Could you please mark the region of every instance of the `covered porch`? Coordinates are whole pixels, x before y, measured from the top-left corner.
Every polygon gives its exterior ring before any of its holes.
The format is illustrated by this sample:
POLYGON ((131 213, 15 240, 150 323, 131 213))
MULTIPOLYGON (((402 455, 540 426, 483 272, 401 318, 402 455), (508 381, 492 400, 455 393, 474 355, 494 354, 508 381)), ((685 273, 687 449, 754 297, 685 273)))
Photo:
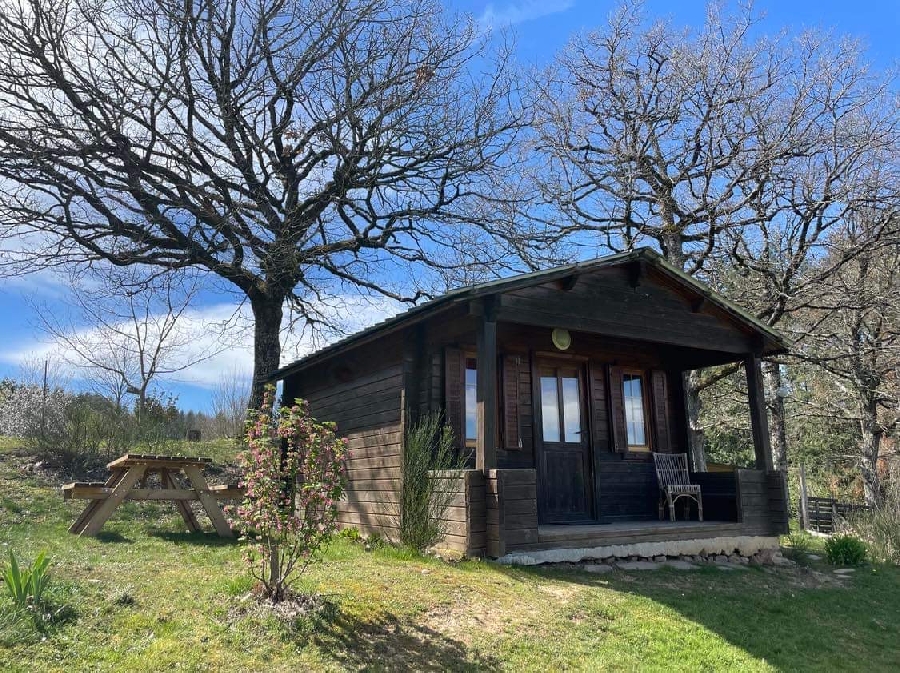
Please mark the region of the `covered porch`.
POLYGON ((783 477, 774 470, 764 398, 761 359, 784 349, 783 341, 764 326, 648 251, 640 252, 478 286, 459 296, 440 316, 407 334, 404 367, 407 419, 424 410, 441 409, 460 450, 470 456, 471 475, 466 478, 466 495, 457 511, 459 546, 471 553, 504 558, 508 553, 612 545, 649 538, 674 542, 695 536, 771 536, 786 527, 786 496, 783 477), (691 469, 689 485, 701 487, 705 525, 694 525, 698 512, 678 513, 678 522, 661 522, 654 454, 689 454, 685 380, 689 371, 737 362, 748 382, 747 411, 754 455, 753 468, 713 473, 691 469))
MULTIPOLYGON (((466 505, 466 545, 470 552, 513 561, 520 555, 552 561, 590 558, 715 553, 732 553, 736 550, 749 556, 760 549, 777 547, 777 537, 787 529, 787 510, 785 481, 781 472, 741 468, 731 473, 708 473, 719 481, 722 500, 718 505, 720 513, 701 521, 695 519, 659 520, 655 518, 631 519, 575 524, 547 524, 539 522, 537 473, 532 469, 499 469, 485 471, 465 470, 459 502, 466 505), (552 550, 575 550, 555 555, 552 550)), ((697 473, 697 479, 702 483, 707 475, 697 473)))
MULTIPOLYGON (((488 556, 503 558, 514 552, 529 554, 557 549, 641 548, 645 545, 703 549, 712 539, 752 547, 764 539, 768 545, 787 527, 787 499, 785 478, 774 469, 761 371, 761 358, 776 348, 764 333, 758 333, 703 296, 694 296, 664 276, 667 270, 638 263, 604 273, 563 278, 554 285, 483 296, 469 303, 469 313, 474 322, 476 363, 474 467, 485 475, 486 512, 485 547, 488 556), (706 521, 698 522, 696 507, 674 521, 659 521, 657 483, 651 453, 689 452, 684 381, 689 370, 738 362, 748 383, 747 409, 755 460, 754 468, 712 473, 691 470, 691 483, 701 486, 706 521), (511 450, 506 434, 514 421, 522 433, 522 417, 511 419, 509 398, 513 390, 521 397, 522 386, 509 386, 508 353, 518 351, 530 370, 524 395, 530 395, 531 470, 512 467, 523 457, 511 450), (616 424, 616 417, 631 423, 622 407, 622 372, 630 373, 646 388, 639 412, 645 415, 643 447, 634 447, 630 429, 616 424), (546 384, 557 370, 558 403, 548 412, 546 384), (562 437, 569 432, 564 417, 579 404, 569 443, 562 437), (572 344, 562 348, 555 339, 561 331, 572 344), (579 392, 566 399, 566 385, 579 392)), ((523 378, 517 368, 517 384, 523 378)))

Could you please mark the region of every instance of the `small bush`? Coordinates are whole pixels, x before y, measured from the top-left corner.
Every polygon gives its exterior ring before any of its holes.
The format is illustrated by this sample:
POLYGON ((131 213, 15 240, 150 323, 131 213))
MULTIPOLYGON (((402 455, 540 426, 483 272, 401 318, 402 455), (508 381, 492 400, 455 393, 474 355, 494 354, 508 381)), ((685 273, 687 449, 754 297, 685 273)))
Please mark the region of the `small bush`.
POLYGON ((388 542, 380 533, 375 532, 365 537, 365 547, 367 551, 382 548, 387 546, 388 542))
POLYGON ((450 428, 443 423, 441 414, 426 414, 409 429, 405 438, 399 520, 400 540, 404 545, 421 552, 441 541, 446 534, 446 512, 453 499, 455 478, 437 476, 442 471, 463 469, 466 461, 456 452, 454 436, 450 428))
POLYGON ((875 561, 900 565, 900 469, 895 468, 884 482, 884 491, 882 500, 875 509, 859 513, 852 517, 850 523, 854 531, 865 541, 871 557, 875 561))
POLYGON ((828 562, 834 565, 853 566, 862 564, 866 560, 867 553, 865 544, 858 538, 849 534, 841 534, 829 538, 825 543, 825 551, 828 562))
POLYGON ((806 560, 806 555, 809 551, 811 547, 812 538, 806 531, 800 530, 790 532, 787 536, 787 540, 790 546, 789 554, 794 561, 801 562, 806 560))
POLYGON ((362 541, 363 537, 359 530, 355 528, 351 527, 347 527, 342 529, 338 535, 343 538, 355 543, 359 543, 362 541))

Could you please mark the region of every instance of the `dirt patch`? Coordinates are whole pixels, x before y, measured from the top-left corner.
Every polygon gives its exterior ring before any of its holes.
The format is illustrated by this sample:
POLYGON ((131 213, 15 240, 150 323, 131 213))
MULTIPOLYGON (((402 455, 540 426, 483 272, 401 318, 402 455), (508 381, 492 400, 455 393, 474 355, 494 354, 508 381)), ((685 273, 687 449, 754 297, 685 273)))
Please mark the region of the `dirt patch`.
POLYGON ((834 574, 827 570, 819 570, 815 568, 800 566, 786 568, 768 569, 764 571, 785 579, 793 587, 807 589, 841 588, 849 586, 849 577, 834 574))
POLYGON ((232 623, 248 617, 262 618, 273 617, 286 624, 292 625, 301 619, 325 613, 331 606, 324 596, 320 594, 296 595, 277 603, 258 598, 254 593, 250 592, 241 597, 238 604, 230 608, 228 612, 228 621, 232 623))
POLYGON ((577 595, 581 590, 581 586, 571 583, 563 583, 561 584, 555 583, 553 584, 539 584, 536 588, 544 594, 550 595, 562 603, 566 603, 577 595))
POLYGON ((503 631, 506 622, 502 617, 502 612, 489 600, 482 599, 477 596, 467 595, 460 591, 455 591, 452 602, 446 603, 433 607, 418 621, 426 627, 451 637, 457 638, 469 646, 472 642, 471 635, 476 632, 499 633, 503 631))
POLYGON ((452 602, 446 602, 429 610, 418 620, 423 626, 471 646, 474 635, 484 633, 496 635, 506 632, 521 632, 523 625, 539 623, 541 616, 558 607, 564 607, 575 602, 584 590, 583 586, 575 583, 546 579, 533 585, 535 594, 529 602, 521 601, 511 594, 500 599, 467 589, 455 589, 452 602))

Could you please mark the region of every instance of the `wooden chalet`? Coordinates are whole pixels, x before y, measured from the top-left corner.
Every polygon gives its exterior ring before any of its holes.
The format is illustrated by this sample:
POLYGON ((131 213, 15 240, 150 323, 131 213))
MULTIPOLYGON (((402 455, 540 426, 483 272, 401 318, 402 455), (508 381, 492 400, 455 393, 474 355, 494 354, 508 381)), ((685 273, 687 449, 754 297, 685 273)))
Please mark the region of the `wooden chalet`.
POLYGON ((404 431, 421 413, 440 409, 472 462, 457 477, 457 496, 450 510, 446 546, 463 553, 531 562, 617 555, 665 553, 748 553, 777 545, 776 535, 787 531, 787 503, 784 476, 773 467, 760 374, 760 357, 785 350, 781 337, 650 250, 640 250, 459 289, 342 340, 279 370, 275 378, 284 381, 284 399, 306 398, 317 418, 334 422, 351 447, 348 494, 340 506, 340 525, 395 539, 404 431), (748 406, 756 458, 754 468, 690 474, 702 491, 705 520, 698 522, 696 510, 674 522, 662 520, 652 452, 688 453, 683 372, 733 362, 743 363, 749 385, 748 406))

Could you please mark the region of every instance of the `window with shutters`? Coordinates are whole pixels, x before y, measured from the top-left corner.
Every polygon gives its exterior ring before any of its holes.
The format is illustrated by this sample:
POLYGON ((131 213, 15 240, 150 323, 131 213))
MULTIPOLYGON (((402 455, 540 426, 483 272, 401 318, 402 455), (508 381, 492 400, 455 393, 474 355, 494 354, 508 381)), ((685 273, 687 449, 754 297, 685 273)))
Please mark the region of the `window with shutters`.
POLYGON ((647 394, 644 376, 642 372, 632 371, 625 371, 622 376, 623 398, 628 451, 650 451, 650 435, 647 420, 649 416, 647 394))

